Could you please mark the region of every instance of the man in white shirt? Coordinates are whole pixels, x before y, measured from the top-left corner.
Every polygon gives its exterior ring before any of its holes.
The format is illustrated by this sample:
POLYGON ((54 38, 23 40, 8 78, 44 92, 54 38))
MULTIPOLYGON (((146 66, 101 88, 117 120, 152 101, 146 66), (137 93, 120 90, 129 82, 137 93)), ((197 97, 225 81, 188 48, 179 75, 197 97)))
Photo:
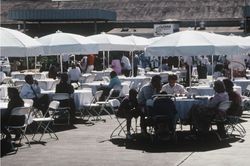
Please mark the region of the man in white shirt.
POLYGON ((70 69, 68 73, 69 79, 71 83, 77 83, 78 82, 81 75, 81 71, 79 67, 75 67, 77 66, 73 64, 71 69, 70 69))
POLYGON ((184 88, 185 87, 179 84, 175 82, 177 82, 177 76, 173 74, 174 75, 169 75, 168 78, 168 82, 170 83, 163 85, 163 86, 161 90, 162 92, 166 92, 168 94, 172 94, 174 95, 179 94, 184 95, 182 94, 186 95, 188 93, 186 89, 184 88))
POLYGON ((127 56, 123 55, 121 61, 122 69, 122 73, 127 77, 129 77, 131 69, 132 69, 131 66, 131 64, 129 58, 127 56))
POLYGON ((49 103, 49 99, 47 95, 42 95, 41 93, 41 89, 38 85, 38 83, 35 79, 34 81, 32 75, 26 75, 25 78, 26 83, 22 86, 22 88, 20 92, 20 97, 23 99, 32 99, 34 102, 33 106, 36 108, 40 109, 44 114, 47 111, 49 103))

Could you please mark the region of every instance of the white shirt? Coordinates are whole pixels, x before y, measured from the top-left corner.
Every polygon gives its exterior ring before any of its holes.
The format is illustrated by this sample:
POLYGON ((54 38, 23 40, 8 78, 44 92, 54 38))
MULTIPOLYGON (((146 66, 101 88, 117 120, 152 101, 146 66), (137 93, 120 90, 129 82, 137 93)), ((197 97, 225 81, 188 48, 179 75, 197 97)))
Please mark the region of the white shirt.
POLYGON ((131 70, 131 65, 128 57, 124 56, 122 56, 121 63, 125 64, 123 65, 123 69, 131 70))
POLYGON ((41 93, 41 90, 39 86, 34 84, 31 85, 27 83, 25 83, 22 88, 20 93, 20 97, 23 99, 32 99, 36 97, 37 94, 37 97, 40 97, 41 93), (36 96, 34 93, 31 87, 32 86, 36 94, 36 96))
POLYGON ((68 71, 69 79, 69 80, 74 81, 78 81, 81 75, 81 71, 79 67, 74 68, 76 69, 70 69, 69 73, 68 71))
POLYGON ((172 87, 171 87, 169 83, 164 85, 163 86, 161 90, 162 91, 166 92, 168 94, 187 94, 187 92, 185 88, 183 88, 185 87, 177 83, 172 87))

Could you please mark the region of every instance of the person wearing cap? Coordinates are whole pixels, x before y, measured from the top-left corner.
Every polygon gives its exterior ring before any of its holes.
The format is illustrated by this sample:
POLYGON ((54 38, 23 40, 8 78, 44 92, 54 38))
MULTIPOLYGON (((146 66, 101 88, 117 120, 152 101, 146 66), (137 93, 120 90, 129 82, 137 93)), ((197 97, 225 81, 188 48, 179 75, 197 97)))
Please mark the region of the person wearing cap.
POLYGON ((152 99, 153 95, 159 94, 161 89, 161 76, 157 75, 156 75, 152 77, 151 82, 148 83, 142 87, 138 94, 138 103, 142 110, 143 114, 141 117, 141 123, 142 133, 146 133, 146 127, 145 120, 145 116, 147 116, 148 112, 146 102, 147 104, 147 100, 152 99))
POLYGON ((138 104, 137 97, 138 92, 134 89, 130 89, 129 94, 129 96, 124 98, 121 103, 117 113, 117 116, 122 118, 126 118, 127 124, 126 122, 127 131, 126 138, 128 139, 132 139, 130 131, 131 125, 131 119, 133 118, 137 118, 141 115, 142 115, 141 111, 138 104))
POLYGON ((166 92, 167 94, 171 94, 176 95, 174 94, 179 94, 183 95, 184 94, 186 95, 188 93, 186 89, 185 89, 183 85, 177 83, 177 75, 171 74, 173 75, 169 75, 168 78, 168 83, 164 85, 163 86, 161 90, 162 92, 166 92))

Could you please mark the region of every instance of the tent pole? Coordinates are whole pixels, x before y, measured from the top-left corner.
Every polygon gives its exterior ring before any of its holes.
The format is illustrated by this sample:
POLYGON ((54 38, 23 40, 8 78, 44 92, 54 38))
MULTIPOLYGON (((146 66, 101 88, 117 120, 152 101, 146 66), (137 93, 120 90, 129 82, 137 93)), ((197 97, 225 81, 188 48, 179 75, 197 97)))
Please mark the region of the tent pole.
POLYGON ((29 65, 28 56, 26 56, 26 61, 27 71, 29 69, 29 65))
POLYGON ((64 55, 60 55, 60 63, 61 69, 61 73, 63 73, 63 69, 62 56, 64 55))

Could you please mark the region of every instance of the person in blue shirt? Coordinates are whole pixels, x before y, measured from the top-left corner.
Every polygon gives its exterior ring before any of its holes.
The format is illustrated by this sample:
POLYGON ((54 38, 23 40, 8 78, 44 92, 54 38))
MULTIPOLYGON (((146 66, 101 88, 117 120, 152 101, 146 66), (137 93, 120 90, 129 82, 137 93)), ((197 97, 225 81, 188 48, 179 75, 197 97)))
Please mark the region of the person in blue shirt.
MULTIPOLYGON (((108 85, 106 86, 101 84, 101 87, 97 89, 99 90, 103 90, 103 93, 100 100, 104 100, 108 95, 111 89, 113 89, 116 91, 113 93, 118 93, 118 95, 120 91, 122 86, 121 87, 121 82, 117 75, 118 74, 114 71, 113 70, 110 74, 110 81, 108 85)), ((117 96, 114 94, 113 94, 113 95, 117 96)))

